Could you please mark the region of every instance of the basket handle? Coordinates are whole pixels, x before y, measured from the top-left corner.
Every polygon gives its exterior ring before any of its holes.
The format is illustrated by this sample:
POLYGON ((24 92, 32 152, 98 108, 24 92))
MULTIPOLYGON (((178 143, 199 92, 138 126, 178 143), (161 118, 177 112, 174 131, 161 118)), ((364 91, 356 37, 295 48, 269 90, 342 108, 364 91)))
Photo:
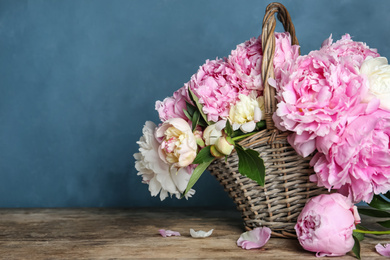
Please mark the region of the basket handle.
POLYGON ((265 110, 265 117, 267 129, 273 130, 276 129, 272 117, 273 114, 276 110, 276 106, 277 102, 275 98, 276 90, 271 86, 269 86, 268 79, 270 78, 274 78, 274 70, 273 63, 275 48, 275 39, 274 32, 276 24, 275 13, 277 13, 278 20, 283 24, 285 31, 290 33, 292 45, 297 45, 299 44, 296 36, 295 29, 290 16, 286 8, 282 4, 274 2, 267 6, 265 15, 263 20, 262 31, 262 48, 263 52, 261 72, 262 80, 264 88, 265 110))

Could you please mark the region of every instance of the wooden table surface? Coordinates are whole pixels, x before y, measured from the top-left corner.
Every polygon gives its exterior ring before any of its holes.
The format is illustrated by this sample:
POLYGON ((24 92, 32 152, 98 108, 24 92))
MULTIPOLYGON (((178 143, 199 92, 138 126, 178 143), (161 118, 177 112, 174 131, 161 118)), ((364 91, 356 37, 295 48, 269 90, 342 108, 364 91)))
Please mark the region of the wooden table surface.
MULTIPOLYGON (((173 208, 167 209, 155 208, 115 209, 87 208, 71 209, 62 208, 58 209, 0 209, 0 259, 119 259, 142 258, 171 258, 242 259, 254 258, 271 259, 317 259, 314 253, 304 251, 300 246, 298 241, 294 239, 271 238, 267 244, 261 249, 245 250, 236 245, 236 241, 244 230, 239 212, 233 211, 203 209, 173 208), (210 237, 202 239, 197 239, 190 237, 189 228, 207 231, 214 228, 214 233, 210 237), (181 237, 163 237, 159 234, 158 229, 168 229, 181 232, 181 237)), ((376 253, 374 246, 379 242, 386 243, 390 242, 389 237, 367 237, 362 243, 362 259, 385 259, 376 253)), ((348 255, 330 259, 356 259, 350 252, 348 255)))

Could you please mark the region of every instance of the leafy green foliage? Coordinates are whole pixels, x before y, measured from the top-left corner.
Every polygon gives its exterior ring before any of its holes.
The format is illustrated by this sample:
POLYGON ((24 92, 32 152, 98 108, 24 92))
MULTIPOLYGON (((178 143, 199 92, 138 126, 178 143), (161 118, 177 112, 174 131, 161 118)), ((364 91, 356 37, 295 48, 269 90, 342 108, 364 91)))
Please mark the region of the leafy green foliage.
POLYGON ((264 186, 265 182, 265 168, 263 160, 260 157, 258 152, 251 149, 247 149, 237 144, 235 146, 239 159, 239 171, 240 173, 257 182, 260 186, 264 186))
POLYGON ((192 123, 192 131, 194 131, 197 125, 204 126, 202 127, 207 127, 207 125, 204 121, 200 116, 200 112, 199 112, 198 108, 187 102, 186 103, 186 109, 183 109, 183 111, 186 116, 192 123))
POLYGON ((386 228, 390 228, 390 220, 385 220, 387 221, 381 221, 377 222, 377 223, 386 228))
POLYGON ((385 199, 380 195, 374 195, 373 199, 372 200, 369 204, 369 206, 380 210, 390 210, 390 202, 385 199))
POLYGON ((202 108, 203 108, 201 104, 200 105, 198 97, 193 93, 193 91, 189 88, 188 88, 189 94, 191 100, 195 105, 201 116, 202 120, 206 125, 206 126, 212 124, 207 120, 207 116, 204 113, 202 108))
POLYGON ((194 185, 198 180, 203 173, 212 162, 214 159, 213 157, 213 160, 203 162, 196 167, 191 176, 188 184, 186 188, 182 197, 186 195, 187 193, 194 185))
POLYGON ((390 218, 390 212, 379 210, 364 208, 358 208, 359 214, 361 214, 374 217, 385 218, 390 218))
POLYGON ((206 162, 212 161, 212 160, 216 158, 211 154, 210 150, 211 146, 207 146, 200 150, 193 162, 193 164, 200 164, 206 162))
POLYGON ((229 135, 229 137, 233 136, 234 132, 234 131, 229 120, 226 120, 226 125, 224 130, 228 137, 229 135))
POLYGON ((361 259, 360 254, 360 250, 361 250, 359 238, 356 237, 354 232, 353 237, 355 242, 353 247, 352 250, 355 255, 358 259, 361 259))

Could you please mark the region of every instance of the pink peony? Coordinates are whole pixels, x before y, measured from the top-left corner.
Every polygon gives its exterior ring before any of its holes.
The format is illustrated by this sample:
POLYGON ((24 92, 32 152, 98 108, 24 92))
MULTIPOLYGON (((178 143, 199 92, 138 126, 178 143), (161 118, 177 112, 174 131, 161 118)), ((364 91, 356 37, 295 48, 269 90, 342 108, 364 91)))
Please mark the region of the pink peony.
POLYGON ((241 79, 244 88, 254 90, 262 90, 261 73, 262 52, 262 48, 261 37, 257 38, 252 38, 245 42, 238 45, 235 50, 232 50, 230 55, 228 58, 228 62, 230 66, 234 67, 236 75, 241 79))
MULTIPOLYGON (((258 90, 260 95, 263 88, 261 78, 261 74, 262 54, 263 56, 262 48, 261 35, 260 37, 251 39, 238 45, 235 50, 233 50, 228 58, 228 63, 235 68, 235 72, 238 78, 241 80, 243 89, 258 90)), ((275 77, 278 82, 281 76, 281 70, 289 63, 294 60, 299 56, 299 46, 295 45, 291 46, 291 38, 288 32, 284 33, 275 33, 275 50, 274 59, 275 77)))
POLYGON ((295 65, 290 66, 287 71, 282 71, 280 84, 281 88, 277 96, 279 102, 277 110, 273 117, 277 127, 283 131, 288 130, 295 133, 288 138, 290 143, 301 156, 307 156, 316 149, 323 153, 327 153, 328 146, 337 141, 344 124, 361 109, 358 105, 361 101, 361 94, 366 93, 368 88, 366 78, 359 73, 359 68, 367 55, 374 55, 375 53, 362 43, 354 43, 349 36, 345 36, 339 41, 331 45, 331 38, 320 50, 311 52, 307 55, 298 57, 295 65), (325 138, 326 142, 319 139, 325 138), (341 43, 345 44, 344 49, 341 43))
POLYGON ((333 143, 330 148, 327 154, 317 153, 310 162, 317 174, 310 178, 320 186, 337 189, 342 193, 349 196, 352 201, 357 202, 362 200, 368 203, 372 200, 373 195, 387 192, 390 188, 390 112, 382 110, 375 110, 374 106, 374 112, 363 114, 347 124, 337 143, 333 143))
POLYGON ((197 73, 192 76, 190 81, 187 83, 189 87, 199 99, 199 103, 203 105, 203 112, 206 114, 209 121, 217 122, 222 118, 226 118, 229 114, 230 106, 235 103, 238 99, 239 94, 243 94, 248 95, 249 91, 240 85, 237 77, 236 77, 234 68, 229 65, 224 59, 218 59, 214 60, 207 60, 205 64, 200 67, 197 73))
POLYGON ((337 56, 342 57, 347 57, 357 62, 359 68, 367 57, 379 57, 380 55, 378 54, 376 49, 372 49, 363 42, 357 42, 352 40, 350 34, 345 34, 341 39, 333 43, 332 35, 326 40, 323 43, 321 49, 322 51, 331 52, 335 52, 337 56))
POLYGON ((357 213, 356 208, 347 198, 340 194, 336 193, 332 194, 323 194, 309 199, 299 216, 295 228, 298 239, 302 247, 306 250, 316 252, 318 256, 340 256, 344 255, 352 249, 354 245, 354 240, 352 235, 355 228, 355 221, 359 222, 360 218, 357 213))
POLYGON ((174 93, 172 97, 168 97, 166 98, 162 101, 157 101, 155 105, 156 110, 158 111, 160 120, 164 122, 169 119, 174 118, 181 118, 185 120, 188 120, 182 109, 186 109, 186 102, 191 102, 190 100, 187 86, 185 86, 174 92, 174 93))

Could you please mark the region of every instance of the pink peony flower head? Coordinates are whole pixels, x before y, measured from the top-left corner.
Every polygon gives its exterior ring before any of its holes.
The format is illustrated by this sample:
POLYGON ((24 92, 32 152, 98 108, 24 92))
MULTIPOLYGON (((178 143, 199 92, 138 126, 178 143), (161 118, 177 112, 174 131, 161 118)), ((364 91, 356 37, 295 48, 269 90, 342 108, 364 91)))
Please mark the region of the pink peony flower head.
POLYGON ((327 39, 320 50, 314 51, 305 56, 297 57, 295 65, 289 66, 281 75, 280 89, 277 96, 279 102, 277 110, 273 117, 276 125, 279 129, 291 131, 295 134, 289 137, 289 141, 299 154, 305 157, 316 150, 326 154, 331 144, 338 141, 338 134, 343 131, 345 123, 365 106, 358 107, 362 99, 362 94, 367 92, 368 88, 366 77, 360 74, 359 69, 365 58, 369 56, 378 56, 378 54, 363 43, 352 41, 349 35, 345 35, 342 39, 332 44, 332 38, 327 39))
POLYGON ((168 97, 166 98, 162 101, 157 101, 155 105, 156 110, 158 111, 160 120, 164 122, 169 119, 174 118, 181 118, 185 120, 188 120, 183 111, 183 109, 186 109, 186 102, 192 103, 191 102, 189 97, 188 88, 186 85, 175 92, 174 93, 172 97, 168 97))
POLYGON ((230 106, 235 103, 238 99, 239 94, 243 94, 247 95, 249 91, 241 86, 235 74, 235 69, 224 59, 218 59, 214 60, 207 60, 205 64, 200 67, 197 73, 192 76, 190 81, 187 83, 189 87, 199 99, 199 103, 203 105, 203 112, 207 115, 207 119, 210 121, 216 122, 228 116, 229 112, 230 106))
POLYGON ((332 194, 324 194, 311 198, 306 204, 299 216, 295 228, 299 242, 304 249, 309 251, 316 252, 318 256, 340 256, 344 255, 352 249, 354 245, 354 240, 352 234, 355 227, 355 219, 359 219, 359 217, 353 214, 357 214, 354 208, 354 206, 348 198, 338 193, 334 193, 332 194))
MULTIPOLYGON (((263 53, 262 48, 261 35, 257 38, 252 38, 245 42, 238 45, 235 50, 233 50, 228 58, 228 63, 235 68, 235 73, 240 80, 243 88, 251 90, 257 90, 260 96, 262 93, 263 87, 261 77, 261 71, 262 57, 263 53)), ((289 64, 299 56, 299 45, 291 45, 291 38, 288 32, 283 33, 275 33, 275 49, 274 60, 275 78, 277 82, 281 77, 281 72, 286 65, 289 64)))
POLYGON ((386 193, 390 188, 390 112, 378 109, 373 112, 360 115, 346 125, 344 130, 340 137, 338 142, 331 145, 328 153, 317 153, 310 162, 314 168, 316 175, 310 178, 320 186, 337 189, 343 194, 350 197, 351 200, 356 203, 362 200, 368 203, 372 200, 374 194, 386 193))
POLYGON ((324 41, 322 45, 321 50, 329 52, 335 52, 338 57, 348 57, 356 62, 360 68, 361 65, 367 57, 378 57, 380 56, 375 49, 370 48, 366 43, 361 42, 353 41, 349 34, 344 34, 341 39, 333 43, 332 35, 324 41))

